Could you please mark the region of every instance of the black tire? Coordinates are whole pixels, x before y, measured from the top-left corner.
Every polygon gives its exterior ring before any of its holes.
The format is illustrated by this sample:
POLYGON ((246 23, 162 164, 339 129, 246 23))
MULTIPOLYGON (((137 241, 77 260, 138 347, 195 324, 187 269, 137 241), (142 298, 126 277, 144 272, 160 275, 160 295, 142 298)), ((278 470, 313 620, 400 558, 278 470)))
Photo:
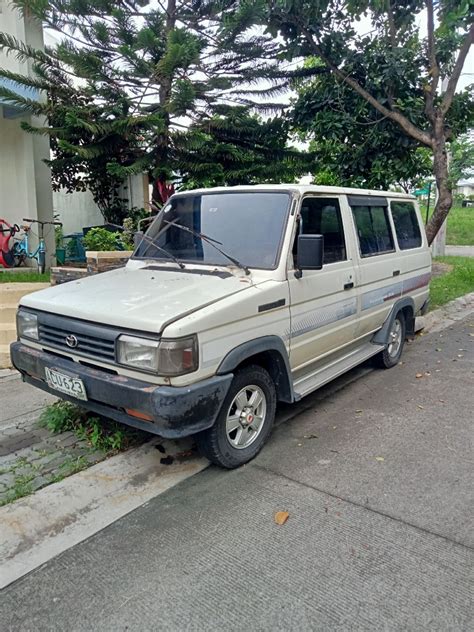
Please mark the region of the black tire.
POLYGON ((25 256, 23 255, 18 255, 14 253, 13 255, 14 259, 14 262, 13 267, 19 267, 23 264, 25 260, 25 256))
POLYGON ((39 274, 44 274, 45 270, 45 253, 43 252, 39 252, 38 255, 38 270, 39 274))
MULTIPOLYGON (((200 453, 213 463, 227 469, 236 468, 251 460, 259 453, 270 434, 274 423, 276 407, 276 391, 274 382, 267 371, 258 365, 250 365, 238 371, 235 375, 215 423, 211 428, 198 434, 196 440, 200 453), (228 415, 234 405, 234 401, 239 393, 254 386, 264 394, 266 408, 263 420, 257 435, 247 447, 237 448, 232 445, 230 436, 228 436, 226 424, 228 415)), ((250 433, 253 429, 250 427, 241 429, 250 433)), ((249 397, 252 391, 248 390, 249 397)))
POLYGON ((406 331, 406 325, 403 313, 401 311, 395 316, 389 336, 399 327, 400 343, 396 350, 390 351, 390 342, 381 353, 376 356, 376 360, 379 367, 386 369, 392 368, 397 365, 401 357, 405 341, 406 331))

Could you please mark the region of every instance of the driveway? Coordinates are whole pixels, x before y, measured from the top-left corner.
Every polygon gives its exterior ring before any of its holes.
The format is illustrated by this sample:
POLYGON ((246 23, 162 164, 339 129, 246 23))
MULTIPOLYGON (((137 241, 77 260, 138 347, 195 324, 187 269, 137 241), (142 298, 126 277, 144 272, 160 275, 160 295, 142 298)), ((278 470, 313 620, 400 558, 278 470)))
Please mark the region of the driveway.
POLYGON ((474 405, 474 322, 471 316, 442 331, 423 336, 406 348, 402 363, 390 371, 373 370, 367 365, 352 372, 353 380, 338 381, 295 406, 280 408, 280 423, 264 451, 251 464, 230 472, 211 467, 154 499, 5 589, 0 596, 0 618, 3 630, 141 630, 472 630, 472 574, 474 535, 472 527, 472 412, 474 405), (282 527, 274 524, 275 511, 289 511, 289 520, 282 527))

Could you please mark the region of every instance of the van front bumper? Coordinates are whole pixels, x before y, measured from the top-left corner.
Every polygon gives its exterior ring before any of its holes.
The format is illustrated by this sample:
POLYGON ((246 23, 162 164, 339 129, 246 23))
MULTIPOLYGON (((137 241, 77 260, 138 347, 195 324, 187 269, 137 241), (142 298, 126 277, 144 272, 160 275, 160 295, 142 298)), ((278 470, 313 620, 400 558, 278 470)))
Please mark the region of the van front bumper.
POLYGON ((176 438, 191 435, 211 427, 216 419, 233 378, 233 374, 219 375, 184 387, 160 386, 87 366, 26 345, 20 342, 14 342, 11 346, 11 357, 13 366, 21 373, 24 381, 61 398, 72 402, 86 409, 117 421, 166 438, 176 438), (50 388, 46 381, 45 374, 46 367, 71 377, 81 379, 86 389, 88 401, 79 400, 50 388), (153 421, 144 421, 126 413, 124 409, 132 409, 151 417, 153 421))

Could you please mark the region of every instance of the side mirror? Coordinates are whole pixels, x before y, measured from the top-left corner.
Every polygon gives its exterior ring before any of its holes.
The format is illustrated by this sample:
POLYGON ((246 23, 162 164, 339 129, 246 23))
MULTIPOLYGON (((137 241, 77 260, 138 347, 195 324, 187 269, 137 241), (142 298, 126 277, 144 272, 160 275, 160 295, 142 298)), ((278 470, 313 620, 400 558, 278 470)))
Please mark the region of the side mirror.
POLYGON ((297 251, 297 272, 296 276, 300 278, 302 270, 319 270, 323 268, 324 245, 324 235, 302 234, 298 236, 297 251))
POLYGON ((144 233, 144 231, 136 231, 134 234, 134 248, 136 249, 141 241, 143 237, 144 233))

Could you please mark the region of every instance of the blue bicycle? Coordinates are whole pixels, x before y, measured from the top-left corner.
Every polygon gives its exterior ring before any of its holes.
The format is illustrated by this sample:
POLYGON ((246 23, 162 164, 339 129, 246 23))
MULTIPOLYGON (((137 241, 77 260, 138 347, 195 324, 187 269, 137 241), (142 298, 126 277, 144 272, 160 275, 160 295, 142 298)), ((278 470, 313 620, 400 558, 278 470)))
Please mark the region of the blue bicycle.
POLYGON ((23 238, 15 242, 12 250, 15 261, 15 266, 19 266, 24 262, 26 258, 36 259, 37 263, 38 271, 41 275, 45 272, 46 262, 46 245, 44 237, 44 228, 46 225, 57 226, 62 226, 62 222, 53 221, 46 222, 38 220, 23 218, 23 221, 32 224, 36 223, 39 227, 39 241, 37 249, 30 252, 29 247, 29 234, 31 230, 31 226, 27 225, 23 225, 22 228, 24 232, 23 238))

